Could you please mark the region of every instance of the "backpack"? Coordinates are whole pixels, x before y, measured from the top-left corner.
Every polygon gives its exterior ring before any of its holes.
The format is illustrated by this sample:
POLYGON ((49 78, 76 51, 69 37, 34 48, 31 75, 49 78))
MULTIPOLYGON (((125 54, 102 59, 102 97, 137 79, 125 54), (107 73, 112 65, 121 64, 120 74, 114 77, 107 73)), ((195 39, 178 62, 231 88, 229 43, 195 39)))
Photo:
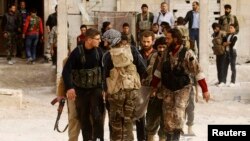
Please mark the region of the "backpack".
POLYGON ((28 30, 29 31, 33 31, 35 28, 37 32, 39 32, 39 28, 40 18, 37 16, 33 17, 29 16, 27 19, 29 23, 28 30))
POLYGON ((138 89, 141 87, 140 78, 139 74, 138 74, 136 66, 133 63, 133 57, 131 49, 131 47, 127 45, 125 47, 115 48, 111 48, 111 50, 109 50, 114 67, 114 68, 110 70, 110 77, 106 78, 107 83, 108 87, 108 92, 109 94, 113 94, 121 90, 128 89, 138 89))

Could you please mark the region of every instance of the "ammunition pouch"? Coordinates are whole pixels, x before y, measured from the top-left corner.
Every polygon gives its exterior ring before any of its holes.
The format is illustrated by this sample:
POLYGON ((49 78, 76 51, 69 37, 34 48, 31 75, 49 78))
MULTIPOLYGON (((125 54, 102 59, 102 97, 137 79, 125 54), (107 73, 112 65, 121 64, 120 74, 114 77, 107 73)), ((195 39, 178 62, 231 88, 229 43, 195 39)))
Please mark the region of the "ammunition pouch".
POLYGON ((74 85, 80 88, 95 88, 101 86, 102 80, 101 72, 101 68, 100 67, 96 67, 91 69, 86 69, 74 70, 72 71, 73 81, 74 85))

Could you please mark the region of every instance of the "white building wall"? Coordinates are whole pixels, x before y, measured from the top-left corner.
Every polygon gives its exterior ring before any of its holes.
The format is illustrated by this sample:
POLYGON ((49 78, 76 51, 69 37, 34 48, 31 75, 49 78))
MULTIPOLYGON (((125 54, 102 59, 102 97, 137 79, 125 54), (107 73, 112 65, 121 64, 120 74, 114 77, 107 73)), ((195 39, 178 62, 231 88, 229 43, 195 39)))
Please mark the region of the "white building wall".
MULTIPOLYGON (((88 0, 90 1, 82 0, 67 0, 68 8, 68 17, 70 28, 69 33, 73 38, 74 42, 76 37, 80 33, 79 28, 82 23, 89 25, 94 25, 94 18, 93 11, 135 11, 140 12, 141 5, 145 2, 149 7, 149 11, 155 13, 159 11, 160 7, 160 3, 164 1, 168 2, 170 7, 170 11, 174 14, 175 17, 181 16, 185 17, 187 11, 192 9, 192 5, 191 5, 194 0, 88 0), (86 12, 89 17, 89 21, 82 15, 80 13, 79 7, 82 7, 86 12)), ((207 35, 209 42, 211 39, 211 35, 213 31, 212 30, 211 25, 213 22, 217 22, 216 17, 219 17, 219 14, 224 15, 224 4, 228 3, 232 5, 232 13, 236 15, 239 21, 240 27, 239 39, 237 44, 238 52, 240 56, 250 56, 250 40, 248 40, 250 36, 250 15, 248 11, 250 4, 248 0, 220 0, 220 5, 217 0, 209 0, 209 22, 207 25, 209 28, 209 35, 207 35)), ((51 0, 49 1, 45 1, 45 10, 44 14, 46 19, 50 13, 54 13, 54 7, 58 0, 51 0)), ((211 41, 209 46, 211 48, 211 41)), ((211 54, 212 50, 208 52, 211 54)))
POLYGON ((154 13, 159 11, 160 9, 160 4, 165 0, 117 0, 119 1, 118 4, 120 8, 120 9, 117 10, 122 11, 134 11, 141 12, 141 5, 145 3, 146 4, 148 5, 149 9, 149 11, 154 13))

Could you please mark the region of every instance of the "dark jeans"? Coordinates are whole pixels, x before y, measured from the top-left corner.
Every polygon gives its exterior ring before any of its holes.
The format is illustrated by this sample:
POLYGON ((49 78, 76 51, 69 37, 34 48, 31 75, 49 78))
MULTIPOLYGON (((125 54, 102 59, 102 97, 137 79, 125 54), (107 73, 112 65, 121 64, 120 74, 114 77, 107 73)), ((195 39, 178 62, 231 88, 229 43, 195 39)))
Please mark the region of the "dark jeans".
POLYGON ((162 102, 163 100, 158 98, 156 95, 155 97, 151 97, 148 104, 146 116, 146 129, 147 135, 155 135, 157 132, 158 130, 158 134, 160 138, 165 138, 164 125, 163 121, 162 106, 162 102))
POLYGON ((227 77, 228 67, 230 65, 232 73, 231 76, 231 83, 235 83, 236 79, 236 60, 237 54, 235 49, 231 49, 230 51, 226 51, 226 55, 225 68, 224 72, 225 76, 225 78, 227 77))
POLYGON ((90 89, 78 90, 77 91, 76 104, 76 108, 81 127, 83 138, 84 141, 92 140, 94 141, 98 138, 103 141, 104 135, 104 105, 102 95, 102 90, 97 88, 90 89))
POLYGON ((32 58, 32 60, 35 60, 36 58, 36 49, 39 38, 39 35, 26 35, 25 46, 26 46, 26 50, 27 58, 32 58))
POLYGON ((143 117, 138 120, 136 120, 136 129, 137 137, 137 141, 146 141, 146 136, 145 125, 146 123, 145 122, 146 120, 144 115, 143 117))
POLYGON ((196 52, 198 56, 199 59, 199 29, 197 28, 193 29, 189 29, 189 34, 190 38, 193 42, 194 44, 196 41, 197 47, 198 50, 196 52))
POLYGON ((217 74, 218 82, 220 83, 224 82, 222 83, 226 83, 226 78, 224 73, 225 71, 226 58, 226 54, 222 54, 224 55, 216 55, 216 60, 217 74))

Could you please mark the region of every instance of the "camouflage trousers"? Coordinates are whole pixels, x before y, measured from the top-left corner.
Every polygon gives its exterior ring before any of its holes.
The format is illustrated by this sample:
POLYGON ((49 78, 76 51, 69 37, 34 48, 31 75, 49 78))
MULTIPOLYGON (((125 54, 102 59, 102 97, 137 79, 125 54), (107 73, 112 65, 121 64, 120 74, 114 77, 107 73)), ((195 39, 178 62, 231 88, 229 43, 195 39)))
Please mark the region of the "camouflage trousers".
POLYGON ((157 96, 155 97, 150 98, 148 105, 146 116, 146 129, 147 135, 155 135, 157 132, 158 130, 158 134, 160 138, 165 138, 165 134, 163 121, 162 106, 163 100, 158 98, 157 96), (158 129, 159 127, 159 131, 158 129))
POLYGON ((163 109, 164 125, 164 129, 165 129, 167 133, 178 132, 184 133, 182 128, 183 128, 185 120, 185 110, 187 106, 190 92, 191 88, 191 85, 177 91, 171 91, 168 89, 164 89, 163 92, 164 97, 163 100, 163 109))
POLYGON ((135 108, 135 100, 138 96, 138 90, 120 90, 120 91, 114 94, 112 94, 108 95, 108 101, 110 105, 110 109, 109 113, 110 117, 110 122, 112 133, 110 139, 112 141, 132 141, 134 140, 133 133, 133 115, 135 108))
POLYGON ((44 56, 47 60, 51 60, 52 58, 51 51, 51 47, 50 43, 48 43, 44 50, 44 56))
POLYGON ((11 58, 16 56, 16 33, 12 32, 8 32, 8 37, 6 38, 4 38, 3 42, 4 46, 7 50, 6 49, 7 53, 7 60, 11 60, 11 58))

